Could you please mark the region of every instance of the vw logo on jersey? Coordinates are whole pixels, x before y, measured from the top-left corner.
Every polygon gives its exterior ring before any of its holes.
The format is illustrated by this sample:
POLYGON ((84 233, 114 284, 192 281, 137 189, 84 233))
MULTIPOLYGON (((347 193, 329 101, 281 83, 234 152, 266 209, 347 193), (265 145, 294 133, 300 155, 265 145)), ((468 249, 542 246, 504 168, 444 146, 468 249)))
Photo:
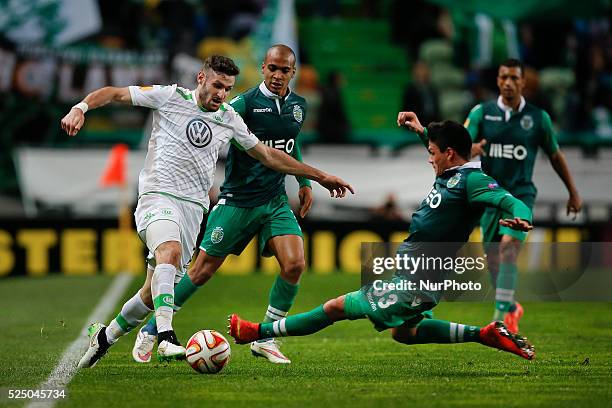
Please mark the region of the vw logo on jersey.
POLYGON ((186 132, 188 139, 193 146, 197 148, 202 148, 207 146, 211 142, 212 138, 212 132, 210 127, 204 120, 200 119, 192 119, 187 125, 186 132))

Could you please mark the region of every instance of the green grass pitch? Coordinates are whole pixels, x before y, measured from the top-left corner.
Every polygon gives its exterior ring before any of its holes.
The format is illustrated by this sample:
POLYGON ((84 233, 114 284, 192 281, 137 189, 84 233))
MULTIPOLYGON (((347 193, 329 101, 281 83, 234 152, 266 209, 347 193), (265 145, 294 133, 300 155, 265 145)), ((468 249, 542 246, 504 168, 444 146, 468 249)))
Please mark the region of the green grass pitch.
MULTIPOLYGON (((276 366, 251 356, 248 346, 232 345, 232 357, 228 366, 218 375, 199 375, 183 362, 141 365, 132 362, 130 353, 134 338, 134 332, 119 341, 94 369, 78 371, 68 388, 69 398, 59 403, 59 407, 96 407, 123 406, 135 407, 188 406, 242 407, 367 406, 437 407, 450 406, 558 407, 607 406, 612 398, 612 303, 526 303, 521 329, 536 345, 537 359, 532 362, 476 344, 405 346, 392 341, 388 332, 377 333, 368 321, 341 322, 313 336, 283 339, 282 349, 294 362, 288 366, 276 366)), ((65 349, 75 338, 112 278, 108 277, 75 278, 57 276, 37 280, 21 278, 3 280, 0 285, 3 302, 0 326, 0 388, 34 388, 48 376, 65 349)), ((175 319, 175 331, 184 343, 196 330, 208 328, 225 332, 226 316, 231 312, 239 312, 243 317, 258 320, 263 317, 273 276, 255 274, 243 277, 216 276, 188 302, 175 319)), ((319 275, 305 274, 293 313, 309 310, 328 298, 356 289, 359 285, 359 276, 346 274, 319 275)), ((471 324, 485 324, 492 314, 492 303, 450 303, 443 303, 434 310, 437 318, 471 324)), ((138 278, 131 287, 135 291, 141 282, 138 278)), ((24 404, 9 402, 8 407, 24 404)), ((7 405, 5 398, 0 405, 7 405)))

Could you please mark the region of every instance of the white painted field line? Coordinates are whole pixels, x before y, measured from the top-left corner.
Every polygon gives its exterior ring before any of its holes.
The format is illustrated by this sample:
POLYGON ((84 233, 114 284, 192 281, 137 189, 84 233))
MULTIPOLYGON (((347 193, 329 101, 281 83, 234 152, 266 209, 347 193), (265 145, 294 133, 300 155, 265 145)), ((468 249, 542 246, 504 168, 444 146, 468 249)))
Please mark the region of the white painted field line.
MULTIPOLYGON (((59 362, 46 381, 40 384, 38 389, 60 388, 64 388, 69 384, 77 369, 77 364, 81 356, 85 351, 89 342, 87 335, 87 330, 91 322, 105 321, 123 295, 125 291, 129 286, 133 279, 133 274, 122 273, 117 275, 93 311, 86 320, 85 324, 77 337, 64 352, 59 362)), ((25 406, 28 408, 53 407, 58 400, 34 401, 25 406)))

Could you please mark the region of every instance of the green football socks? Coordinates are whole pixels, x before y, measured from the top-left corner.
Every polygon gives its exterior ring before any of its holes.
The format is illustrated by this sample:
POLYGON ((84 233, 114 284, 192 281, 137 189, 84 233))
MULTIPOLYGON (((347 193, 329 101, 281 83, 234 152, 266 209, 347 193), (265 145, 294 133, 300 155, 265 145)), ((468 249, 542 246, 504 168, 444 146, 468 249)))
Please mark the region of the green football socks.
POLYGON ((334 323, 326 314, 323 309, 323 305, 320 306, 308 312, 293 315, 273 322, 265 322, 260 324, 260 338, 267 338, 285 336, 302 336, 311 334, 319 331, 334 323))
POLYGON ((432 319, 424 319, 418 324, 417 329, 416 336, 411 339, 410 344, 447 343, 480 342, 480 337, 479 335, 480 327, 472 326, 440 320, 432 319))
POLYGON ((288 282, 280 276, 277 276, 269 294, 269 304, 264 318, 264 322, 273 322, 281 319, 287 316, 288 312, 293 304, 298 291, 299 285, 295 285, 288 282))
POLYGON ((493 320, 503 320, 507 312, 509 312, 514 304, 514 296, 517 280, 517 268, 516 264, 508 263, 501 263, 499 272, 496 283, 495 310, 493 320))

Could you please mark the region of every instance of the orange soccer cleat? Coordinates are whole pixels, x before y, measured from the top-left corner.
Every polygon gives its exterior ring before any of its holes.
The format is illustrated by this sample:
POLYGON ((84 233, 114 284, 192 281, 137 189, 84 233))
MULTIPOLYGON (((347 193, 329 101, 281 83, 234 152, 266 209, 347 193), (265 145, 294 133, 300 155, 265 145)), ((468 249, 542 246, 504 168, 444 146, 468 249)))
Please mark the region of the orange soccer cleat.
POLYGON ((519 302, 515 302, 515 310, 507 313, 504 319, 504 323, 509 331, 513 333, 519 333, 518 323, 522 316, 524 311, 519 302))
POLYGON ((499 321, 495 321, 480 329, 480 337, 482 344, 515 354, 528 360, 531 360, 535 358, 535 347, 524 337, 510 332, 503 323, 499 321))
POLYGON ((259 328, 260 324, 241 319, 237 314, 233 314, 228 317, 229 323, 229 333, 235 340, 236 344, 246 344, 254 341, 259 339, 259 328))

